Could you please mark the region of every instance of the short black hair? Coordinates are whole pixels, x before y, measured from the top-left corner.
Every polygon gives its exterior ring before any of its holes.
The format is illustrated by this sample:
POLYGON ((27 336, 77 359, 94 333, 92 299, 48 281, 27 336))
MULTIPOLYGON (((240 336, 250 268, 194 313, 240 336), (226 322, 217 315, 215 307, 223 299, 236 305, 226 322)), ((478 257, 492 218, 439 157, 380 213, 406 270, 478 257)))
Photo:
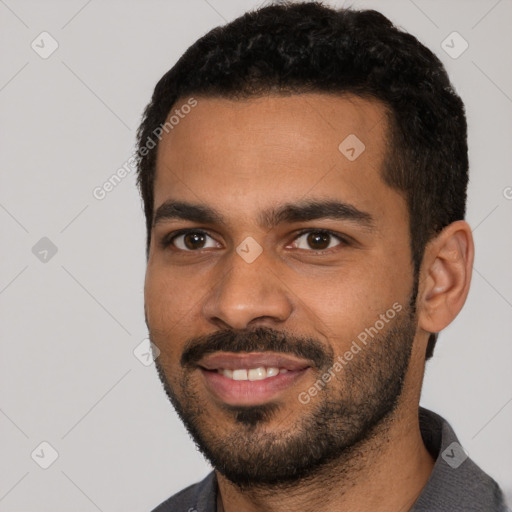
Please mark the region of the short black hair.
MULTIPOLYGON (((138 186, 143 200, 147 227, 147 256, 150 248, 153 213, 156 149, 148 152, 148 142, 155 139, 155 129, 164 125, 172 107, 178 100, 192 95, 240 100, 271 94, 294 94, 317 92, 336 94, 351 93, 365 98, 378 100, 386 107, 389 151, 382 172, 383 181, 403 194, 408 206, 411 241, 411 255, 416 280, 427 242, 449 224, 465 217, 468 170, 467 127, 463 102, 456 93, 440 60, 413 36, 397 28, 382 14, 374 10, 335 9, 318 2, 279 2, 247 13, 227 24, 213 29, 190 46, 180 59, 158 82, 137 133, 138 186)), ((437 335, 431 333, 426 358, 432 357, 437 335)))

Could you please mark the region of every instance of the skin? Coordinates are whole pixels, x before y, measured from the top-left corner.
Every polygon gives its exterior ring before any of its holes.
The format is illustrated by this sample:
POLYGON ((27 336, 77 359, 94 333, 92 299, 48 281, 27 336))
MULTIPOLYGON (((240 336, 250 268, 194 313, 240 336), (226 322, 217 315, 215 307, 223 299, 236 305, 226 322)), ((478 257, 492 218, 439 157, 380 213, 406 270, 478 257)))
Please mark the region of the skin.
MULTIPOLYGON (((316 337, 337 356, 345 354, 354 338, 396 302, 406 305, 413 283, 408 211, 403 196, 382 181, 380 170, 386 157, 387 129, 383 104, 349 95, 307 94, 287 96, 271 96, 241 101, 196 97, 198 104, 158 145, 154 209, 169 199, 206 205, 220 212, 225 223, 204 224, 180 219, 164 219, 153 227, 145 286, 145 310, 151 338, 161 351, 159 360, 169 384, 177 389, 182 370, 178 362, 188 339, 228 328, 267 327, 316 337), (370 229, 351 221, 325 218, 305 222, 283 223, 269 229, 258 224, 260 212, 287 202, 296 203, 305 199, 344 201, 373 216, 374 226, 370 229), (164 236, 183 228, 201 228, 209 233, 208 248, 193 251, 159 245, 164 236), (317 252, 308 247, 305 236, 298 238, 298 229, 328 229, 351 237, 353 243, 341 244, 333 238, 331 248, 317 252), (365 150, 355 161, 349 161, 337 147, 351 133, 365 143, 365 150), (248 264, 235 250, 248 235, 263 248, 260 257, 248 264)), ((218 509, 227 512, 250 512, 260 510, 317 510, 319 502, 327 511, 362 510, 389 511, 408 510, 429 478, 434 462, 422 441, 417 417, 429 333, 444 329, 461 310, 469 289, 473 256, 472 232, 466 222, 458 221, 448 226, 427 245, 421 268, 417 301, 417 325, 409 367, 400 401, 387 428, 361 447, 349 471, 330 471, 279 494, 261 489, 239 489, 217 471, 219 490, 218 509)), ((283 406, 265 428, 284 433, 308 410, 297 401, 297 394, 313 385, 318 377, 311 372, 297 385, 279 395, 283 406)), ((233 421, 209 395, 199 374, 190 383, 208 417, 212 434, 220 436, 236 428, 233 421)))

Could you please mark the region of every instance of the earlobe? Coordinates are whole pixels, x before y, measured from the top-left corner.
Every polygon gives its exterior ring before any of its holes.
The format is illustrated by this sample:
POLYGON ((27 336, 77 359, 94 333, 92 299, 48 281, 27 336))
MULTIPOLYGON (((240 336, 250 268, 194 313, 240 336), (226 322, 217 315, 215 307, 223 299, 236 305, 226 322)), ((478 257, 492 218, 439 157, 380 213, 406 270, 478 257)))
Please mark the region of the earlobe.
POLYGON ((474 255, 474 245, 470 226, 464 221, 456 221, 448 226, 427 245, 423 261, 421 275, 424 276, 420 291, 421 301, 418 308, 419 320, 419 326, 424 330, 431 333, 439 332, 452 322, 463 306, 468 295, 471 278, 474 255))

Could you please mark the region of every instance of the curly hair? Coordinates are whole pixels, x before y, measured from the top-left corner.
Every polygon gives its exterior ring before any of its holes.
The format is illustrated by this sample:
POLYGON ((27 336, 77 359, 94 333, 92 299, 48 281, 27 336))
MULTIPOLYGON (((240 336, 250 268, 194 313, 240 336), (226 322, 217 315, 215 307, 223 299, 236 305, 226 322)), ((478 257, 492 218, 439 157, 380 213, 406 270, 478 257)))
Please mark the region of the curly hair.
MULTIPOLYGON (((427 242, 449 224, 465 217, 468 174, 467 127, 463 102, 456 93, 440 60, 413 36, 397 28, 385 16, 373 10, 334 9, 319 2, 283 3, 251 11, 223 26, 215 28, 195 42, 157 83, 137 133, 137 182, 144 204, 147 232, 147 256, 150 248, 153 211, 156 151, 147 151, 147 141, 153 139, 155 128, 162 126, 177 100, 192 95, 240 100, 268 94, 319 92, 338 94, 348 93, 380 101, 387 109, 388 149, 381 175, 389 186, 401 192, 406 200, 409 214, 411 254, 417 287, 419 270, 427 242)), ((429 339, 426 357, 432 356, 437 337, 433 332, 429 339)))

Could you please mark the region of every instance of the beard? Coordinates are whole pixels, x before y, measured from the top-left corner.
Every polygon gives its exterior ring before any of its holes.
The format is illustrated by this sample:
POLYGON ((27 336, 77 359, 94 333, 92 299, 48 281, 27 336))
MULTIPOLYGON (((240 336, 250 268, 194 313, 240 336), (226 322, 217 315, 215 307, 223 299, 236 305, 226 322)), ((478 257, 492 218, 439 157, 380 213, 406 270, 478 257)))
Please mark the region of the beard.
POLYGON ((316 372, 315 383, 336 363, 333 351, 315 338, 293 336, 273 329, 261 327, 253 330, 225 330, 188 340, 183 351, 178 372, 166 372, 158 358, 155 363, 160 380, 168 397, 198 448, 210 462, 212 466, 234 484, 243 489, 282 489, 313 478, 335 466, 338 473, 355 469, 358 460, 364 457, 362 447, 371 440, 383 435, 387 426, 391 423, 402 392, 409 363, 416 327, 413 300, 394 319, 367 344, 327 383, 310 400, 307 407, 298 399, 294 403, 274 401, 254 406, 215 405, 198 392, 201 385, 192 372, 198 373, 196 364, 204 355, 218 351, 239 352, 256 352, 267 351, 290 354, 313 361, 316 372), (217 407, 230 422, 229 428, 222 430, 207 416, 211 407, 217 407), (278 420, 281 415, 282 429, 278 420), (175 376, 170 384, 170 375, 175 376))

